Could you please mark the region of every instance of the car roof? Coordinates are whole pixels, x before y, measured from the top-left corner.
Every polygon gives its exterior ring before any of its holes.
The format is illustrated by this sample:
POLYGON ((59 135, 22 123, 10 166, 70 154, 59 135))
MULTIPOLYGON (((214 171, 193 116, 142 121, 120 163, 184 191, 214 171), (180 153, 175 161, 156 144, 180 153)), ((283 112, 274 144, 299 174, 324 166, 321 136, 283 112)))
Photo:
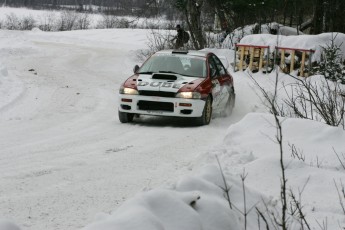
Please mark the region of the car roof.
POLYGON ((190 56, 206 57, 211 53, 210 51, 194 50, 162 50, 155 53, 158 54, 184 54, 190 56))

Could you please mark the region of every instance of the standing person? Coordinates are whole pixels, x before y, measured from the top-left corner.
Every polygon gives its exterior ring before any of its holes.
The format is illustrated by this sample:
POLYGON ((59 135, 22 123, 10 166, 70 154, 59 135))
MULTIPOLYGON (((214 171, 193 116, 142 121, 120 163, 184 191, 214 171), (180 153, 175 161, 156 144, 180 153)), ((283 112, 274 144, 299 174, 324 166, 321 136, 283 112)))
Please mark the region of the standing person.
POLYGON ((183 47, 184 43, 187 43, 189 39, 189 34, 185 31, 184 30, 180 25, 178 25, 176 26, 177 34, 171 41, 174 41, 176 38, 175 49, 179 49, 179 48, 183 47))

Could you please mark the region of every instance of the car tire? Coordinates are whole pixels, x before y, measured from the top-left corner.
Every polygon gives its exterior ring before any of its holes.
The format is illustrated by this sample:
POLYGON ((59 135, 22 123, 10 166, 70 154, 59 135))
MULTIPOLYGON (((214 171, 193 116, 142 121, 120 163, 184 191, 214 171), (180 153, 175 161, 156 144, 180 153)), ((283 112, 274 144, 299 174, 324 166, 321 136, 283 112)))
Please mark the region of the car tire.
POLYGON ((235 94, 233 90, 232 91, 229 96, 224 110, 222 113, 222 117, 227 117, 231 115, 233 111, 233 109, 235 105, 235 94))
POLYGON ((197 118, 196 123, 196 124, 200 126, 204 125, 208 125, 210 123, 212 116, 212 100, 210 96, 208 96, 206 100, 202 115, 202 116, 197 118))
POLYGON ((118 111, 118 113, 119 119, 121 123, 128 123, 133 121, 134 115, 135 114, 129 113, 118 111))

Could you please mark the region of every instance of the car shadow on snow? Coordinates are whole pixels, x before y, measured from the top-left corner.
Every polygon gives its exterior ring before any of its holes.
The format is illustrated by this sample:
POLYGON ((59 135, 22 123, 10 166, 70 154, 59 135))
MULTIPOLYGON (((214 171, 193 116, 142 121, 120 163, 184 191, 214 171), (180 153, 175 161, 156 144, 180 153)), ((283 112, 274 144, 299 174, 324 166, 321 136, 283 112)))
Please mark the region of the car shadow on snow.
POLYGON ((166 126, 173 127, 183 128, 186 127, 201 127, 197 125, 196 124, 193 118, 170 117, 154 116, 148 116, 142 115, 139 117, 135 117, 133 121, 134 122, 129 123, 131 124, 154 127, 168 127, 166 126))
POLYGON ((223 119, 216 116, 213 117, 209 125, 201 126, 196 124, 195 119, 196 118, 192 118, 172 117, 158 116, 140 115, 140 117, 134 117, 133 121, 130 123, 125 124, 128 125, 137 125, 149 127, 174 127, 178 128, 201 127, 213 126, 213 125, 218 123, 220 122, 218 121, 223 119))

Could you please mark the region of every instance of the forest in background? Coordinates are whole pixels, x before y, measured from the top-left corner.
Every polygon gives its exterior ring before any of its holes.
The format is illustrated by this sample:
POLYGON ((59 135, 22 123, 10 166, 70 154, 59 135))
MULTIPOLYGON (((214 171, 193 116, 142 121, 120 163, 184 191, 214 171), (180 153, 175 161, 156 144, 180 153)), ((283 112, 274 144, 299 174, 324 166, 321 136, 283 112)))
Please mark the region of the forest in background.
POLYGON ((215 22, 215 16, 219 24, 219 28, 223 30, 227 29, 232 30, 245 25, 257 23, 261 24, 275 21, 283 25, 294 27, 305 33, 316 34, 324 32, 345 32, 345 1, 341 0, 306 0, 302 1, 296 0, 0 0, 1 6, 20 7, 28 7, 34 9, 69 9, 81 11, 98 12, 115 15, 141 16, 150 17, 165 16, 168 20, 179 19, 183 19, 197 17, 200 22, 191 22, 209 26, 209 25, 215 22))
MULTIPOLYGON (((317 34, 329 32, 338 32, 345 33, 345 1, 341 0, 306 0, 302 1, 296 0, 0 0, 1 6, 18 7, 25 7, 35 9, 69 10, 73 11, 93 13, 116 16, 133 16, 143 18, 148 18, 163 17, 167 20, 175 22, 181 22, 183 27, 188 30, 191 36, 191 41, 195 49, 201 49, 205 47, 206 40, 204 35, 205 31, 211 31, 215 32, 226 31, 232 31, 237 28, 252 24, 257 24, 260 29, 262 24, 276 22, 282 25, 296 28, 296 30, 308 34, 317 34)), ((252 33, 260 33, 260 31, 255 31, 252 33)))

